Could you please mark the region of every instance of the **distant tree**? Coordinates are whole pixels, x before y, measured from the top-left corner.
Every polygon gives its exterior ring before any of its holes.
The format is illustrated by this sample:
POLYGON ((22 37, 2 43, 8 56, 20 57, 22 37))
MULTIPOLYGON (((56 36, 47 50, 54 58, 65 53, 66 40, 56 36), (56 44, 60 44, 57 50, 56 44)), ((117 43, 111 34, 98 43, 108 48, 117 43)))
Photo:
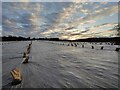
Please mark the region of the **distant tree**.
POLYGON ((119 24, 115 26, 114 29, 117 30, 118 34, 117 32, 117 36, 120 36, 120 25, 119 24))
POLYGON ((14 37, 11 35, 7 36, 10 37, 14 37))
POLYGON ((35 40, 35 38, 32 38, 32 40, 35 40))
POLYGON ((30 37, 28 37, 28 40, 30 40, 30 37))

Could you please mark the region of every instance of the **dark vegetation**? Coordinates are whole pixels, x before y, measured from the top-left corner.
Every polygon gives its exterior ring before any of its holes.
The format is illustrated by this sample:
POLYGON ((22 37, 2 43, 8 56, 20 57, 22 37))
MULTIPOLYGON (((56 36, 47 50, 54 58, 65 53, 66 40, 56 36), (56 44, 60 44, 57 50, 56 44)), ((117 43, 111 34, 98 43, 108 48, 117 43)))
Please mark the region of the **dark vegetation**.
POLYGON ((12 36, 6 36, 8 37, 4 36, 0 38, 2 38, 2 41, 21 41, 34 40, 42 40, 55 41, 64 41, 77 42, 75 41, 80 42, 109 42, 114 43, 120 45, 120 37, 116 37, 106 38, 88 38, 84 39, 72 40, 73 41, 69 40, 62 40, 58 38, 34 38, 26 37, 28 38, 24 37, 20 37, 12 36))

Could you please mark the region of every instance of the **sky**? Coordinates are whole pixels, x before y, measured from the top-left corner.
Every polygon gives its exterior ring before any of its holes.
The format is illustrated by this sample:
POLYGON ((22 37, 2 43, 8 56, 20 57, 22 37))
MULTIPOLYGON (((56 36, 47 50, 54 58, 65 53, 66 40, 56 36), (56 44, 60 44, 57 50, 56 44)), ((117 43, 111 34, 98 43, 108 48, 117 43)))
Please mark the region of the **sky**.
POLYGON ((41 37, 54 38, 67 39, 71 40, 87 38, 98 37, 115 37, 117 33, 117 32, 114 28, 117 24, 118 26, 118 3, 116 2, 2 2, 2 27, 2 35, 5 36, 11 35, 29 37, 41 37))

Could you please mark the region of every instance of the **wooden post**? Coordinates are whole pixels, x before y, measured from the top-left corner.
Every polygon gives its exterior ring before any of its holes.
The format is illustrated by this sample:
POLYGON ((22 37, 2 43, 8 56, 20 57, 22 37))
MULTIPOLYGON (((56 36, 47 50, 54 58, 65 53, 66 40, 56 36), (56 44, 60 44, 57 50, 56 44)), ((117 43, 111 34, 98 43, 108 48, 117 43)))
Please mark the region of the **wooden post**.
POLYGON ((104 47, 102 45, 101 49, 102 51, 104 47))
POLYGON ((24 59, 26 57, 26 53, 24 51, 23 56, 24 59))
POLYGON ((28 63, 29 58, 28 54, 24 59, 23 57, 23 64, 28 63))
POLYGON ((75 47, 77 47, 77 45, 78 44, 74 43, 75 47))
POLYGON ((116 51, 119 51, 120 49, 120 48, 116 48, 115 52, 116 51))
POLYGON ((12 85, 16 85, 20 83, 21 83, 22 79, 21 73, 19 69, 15 68, 17 69, 14 69, 10 72, 12 76, 13 79, 12 84, 12 85))
POLYGON ((27 54, 31 53, 30 52, 31 46, 28 46, 27 50, 27 54))
POLYGON ((92 49, 94 49, 94 46, 92 46, 92 49))
POLYGON ((72 46, 73 46, 72 42, 71 45, 72 46))
POLYGON ((84 45, 82 45, 82 48, 84 48, 84 45))

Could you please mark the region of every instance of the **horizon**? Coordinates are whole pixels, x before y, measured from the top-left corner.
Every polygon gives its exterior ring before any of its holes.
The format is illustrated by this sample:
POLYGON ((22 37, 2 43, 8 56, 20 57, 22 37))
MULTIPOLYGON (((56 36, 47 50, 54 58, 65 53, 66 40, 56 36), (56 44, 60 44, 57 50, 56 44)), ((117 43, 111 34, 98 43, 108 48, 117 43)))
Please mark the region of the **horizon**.
MULTIPOLYGON (((45 37, 29 37, 19 36, 15 36, 10 35, 6 36, 0 36, 0 38, 11 38, 9 37, 18 38, 24 38, 37 39, 55 39, 64 40, 68 40, 70 39, 65 39, 57 38, 51 37, 53 38, 45 37)), ((70 40, 71 41, 81 40, 92 39, 100 39, 104 38, 109 39, 110 38, 111 39, 116 38, 120 38, 120 37, 116 36, 117 37, 97 37, 85 38, 80 39, 70 40)))

